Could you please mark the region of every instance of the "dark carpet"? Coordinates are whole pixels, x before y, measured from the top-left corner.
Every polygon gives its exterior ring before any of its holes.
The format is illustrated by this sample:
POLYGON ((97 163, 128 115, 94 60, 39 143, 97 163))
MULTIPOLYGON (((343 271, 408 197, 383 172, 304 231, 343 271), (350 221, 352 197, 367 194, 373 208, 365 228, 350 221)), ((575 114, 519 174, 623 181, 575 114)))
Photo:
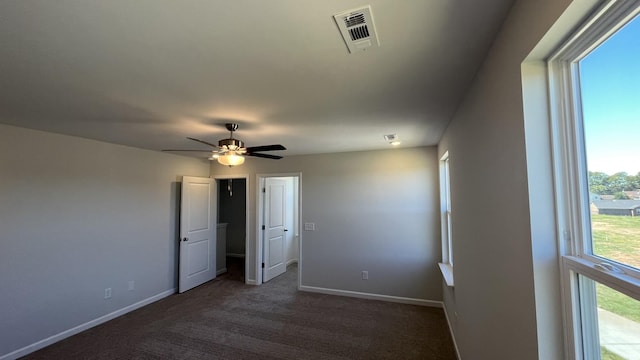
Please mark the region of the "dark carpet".
POLYGON ((224 275, 183 294, 176 294, 64 340, 27 356, 22 359, 299 359, 456 359, 452 342, 442 309, 302 292, 296 291, 297 269, 294 265, 284 274, 260 286, 246 285, 236 279, 224 275))

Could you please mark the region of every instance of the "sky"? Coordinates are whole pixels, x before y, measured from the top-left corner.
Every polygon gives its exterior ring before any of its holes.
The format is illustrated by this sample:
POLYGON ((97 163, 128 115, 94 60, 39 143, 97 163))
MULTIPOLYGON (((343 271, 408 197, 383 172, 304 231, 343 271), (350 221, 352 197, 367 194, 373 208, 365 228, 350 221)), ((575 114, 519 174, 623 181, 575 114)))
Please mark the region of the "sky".
POLYGON ((600 171, 611 175, 621 171, 634 175, 640 172, 640 17, 635 18, 580 61, 580 75, 588 169, 590 171, 600 171))

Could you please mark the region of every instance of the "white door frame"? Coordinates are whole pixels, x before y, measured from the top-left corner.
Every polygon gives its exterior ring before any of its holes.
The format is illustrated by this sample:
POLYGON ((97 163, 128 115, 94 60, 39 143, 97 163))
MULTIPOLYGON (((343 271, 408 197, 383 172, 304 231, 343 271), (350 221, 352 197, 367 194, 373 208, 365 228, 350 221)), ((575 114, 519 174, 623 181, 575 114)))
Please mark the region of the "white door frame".
POLYGON ((256 271, 256 285, 262 284, 263 273, 262 269, 263 255, 263 243, 262 220, 264 217, 264 205, 262 193, 262 189, 265 185, 265 178, 272 177, 292 177, 297 178, 298 182, 297 191, 295 195, 297 203, 298 221, 297 227, 298 233, 298 280, 297 289, 299 290, 301 286, 302 258, 302 233, 301 229, 302 213, 301 195, 302 191, 302 172, 295 173, 284 173, 262 174, 256 174, 256 222, 255 255, 256 261, 255 265, 256 271))
MULTIPOLYGON (((250 284, 253 282, 249 282, 249 258, 248 253, 250 248, 249 233, 249 211, 250 207, 249 200, 249 195, 250 183, 248 174, 238 174, 236 175, 214 175, 213 178, 217 184, 219 180, 238 179, 244 179, 246 183, 245 184, 245 197, 246 201, 245 210, 245 284, 250 284)), ((218 203, 215 205, 219 207, 219 198, 215 201, 218 203)))

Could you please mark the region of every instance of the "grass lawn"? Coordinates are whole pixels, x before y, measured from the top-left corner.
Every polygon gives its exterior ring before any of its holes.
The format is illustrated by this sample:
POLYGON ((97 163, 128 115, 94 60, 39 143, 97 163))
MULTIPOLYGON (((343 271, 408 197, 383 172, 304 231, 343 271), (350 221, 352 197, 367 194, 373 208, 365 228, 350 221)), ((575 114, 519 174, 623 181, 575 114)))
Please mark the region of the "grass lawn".
MULTIPOLYGON (((592 221, 594 254, 636 267, 640 269, 640 217, 601 215, 592 215, 592 221)), ((605 286, 597 284, 598 307, 640 323, 640 302, 605 286)))
POLYGON ((592 215, 593 242, 594 248, 594 254, 609 258, 625 264, 640 268, 640 217, 603 215, 592 215))
POLYGON ((606 347, 601 347, 601 360, 625 360, 625 359, 606 349, 606 347))

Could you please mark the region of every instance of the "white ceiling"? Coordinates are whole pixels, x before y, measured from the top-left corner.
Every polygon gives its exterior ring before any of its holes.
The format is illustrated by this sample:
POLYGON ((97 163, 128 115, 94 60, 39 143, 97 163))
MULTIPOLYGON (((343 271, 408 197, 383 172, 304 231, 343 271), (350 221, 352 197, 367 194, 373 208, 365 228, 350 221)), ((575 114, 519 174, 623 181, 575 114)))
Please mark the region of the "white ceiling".
POLYGON ((61 133, 153 150, 172 148, 203 148, 200 144, 187 140, 187 136, 214 142, 229 135, 221 124, 232 121, 241 125, 236 135, 249 146, 281 143, 289 149, 279 155, 305 154, 378 149, 389 147, 382 135, 395 133, 406 147, 436 144, 464 94, 513 1, 509 0, 356 0, 301 1, 297 0, 184 0, 9 0, 0 2, 0 123, 61 133), (381 46, 354 55, 348 52, 332 16, 370 3, 381 46))

